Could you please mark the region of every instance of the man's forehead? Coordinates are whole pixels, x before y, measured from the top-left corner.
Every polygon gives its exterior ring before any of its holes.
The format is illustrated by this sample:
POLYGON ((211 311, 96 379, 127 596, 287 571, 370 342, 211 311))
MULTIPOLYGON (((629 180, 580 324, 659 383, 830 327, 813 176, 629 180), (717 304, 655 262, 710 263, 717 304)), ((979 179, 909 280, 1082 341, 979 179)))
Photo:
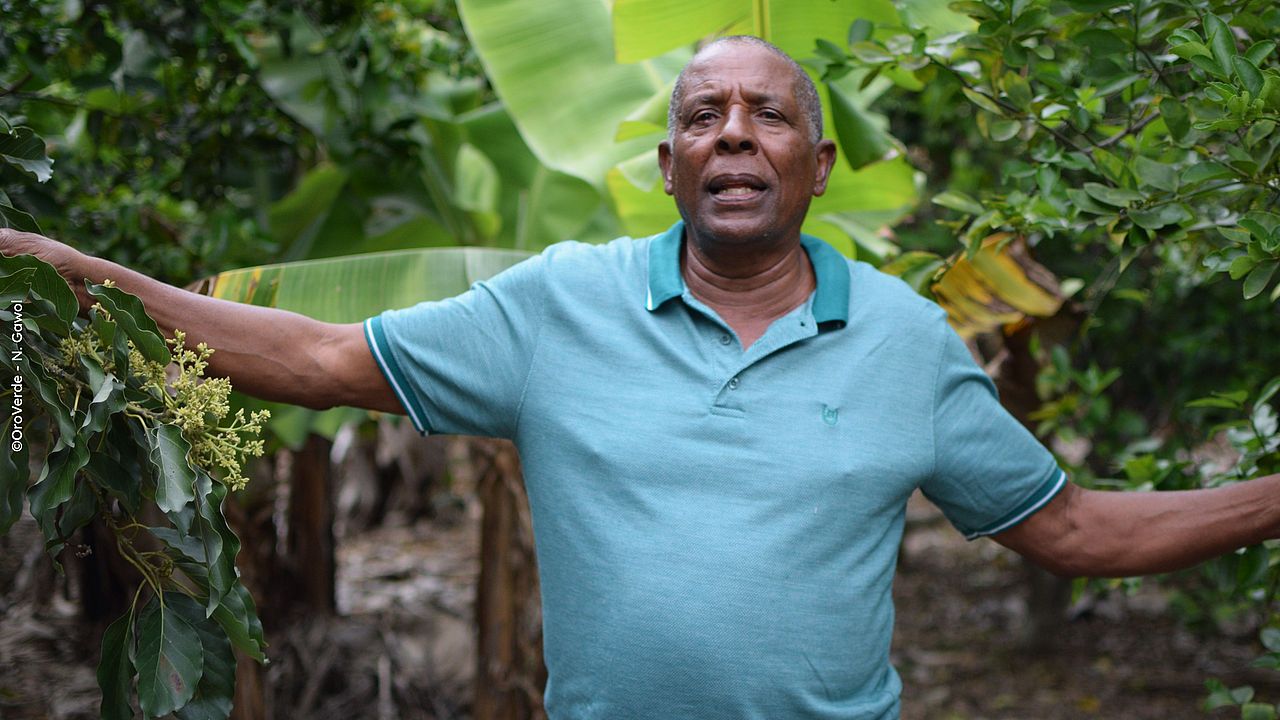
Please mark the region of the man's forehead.
POLYGON ((766 49, 746 44, 728 43, 710 49, 692 60, 685 71, 685 80, 688 91, 686 96, 690 101, 700 96, 728 92, 738 85, 754 96, 775 96, 779 99, 794 100, 792 70, 785 61, 766 49))

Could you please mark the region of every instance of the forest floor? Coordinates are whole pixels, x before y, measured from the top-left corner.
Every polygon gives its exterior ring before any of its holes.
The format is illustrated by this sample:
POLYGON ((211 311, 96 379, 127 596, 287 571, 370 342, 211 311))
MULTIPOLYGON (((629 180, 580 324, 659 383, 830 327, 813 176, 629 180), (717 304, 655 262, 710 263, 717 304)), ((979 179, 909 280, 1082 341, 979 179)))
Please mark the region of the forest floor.
MULTIPOLYGON (((1106 718, 1130 720, 1232 717, 1229 711, 1202 712, 1205 678, 1220 677, 1230 685, 1254 684, 1260 698, 1280 699, 1280 675, 1247 667, 1259 651, 1252 632, 1194 634, 1173 617, 1166 596, 1149 587, 1132 596, 1117 592, 1076 606, 1076 615, 1039 651, 1028 651, 1021 639, 1027 618, 1022 566, 1014 555, 987 541, 967 543, 926 504, 913 502, 895 590, 899 610, 892 658, 904 678, 903 720, 938 720, 1106 718)), ((338 619, 297 623, 272 635, 272 664, 266 668, 270 717, 329 720, 467 718, 475 654, 471 625, 471 598, 475 583, 478 509, 473 506, 449 526, 427 523, 362 533, 342 540, 339 553, 338 619)), ((40 602, 33 601, 40 579, 30 572, 32 529, 22 523, 0 542, 0 720, 96 718, 95 642, 78 617, 74 588, 57 587, 40 602)))

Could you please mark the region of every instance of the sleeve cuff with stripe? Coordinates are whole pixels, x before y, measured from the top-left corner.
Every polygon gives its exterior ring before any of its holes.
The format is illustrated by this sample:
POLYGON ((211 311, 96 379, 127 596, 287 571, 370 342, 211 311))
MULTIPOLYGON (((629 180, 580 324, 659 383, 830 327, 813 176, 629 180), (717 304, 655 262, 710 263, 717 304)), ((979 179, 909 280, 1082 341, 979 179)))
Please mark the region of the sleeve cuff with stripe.
POLYGON ((407 378, 396 358, 385 333, 380 316, 375 316, 364 321, 364 334, 372 356, 397 397, 414 426, 421 434, 426 435, 428 431, 427 415, 419 400, 413 392, 407 378))
POLYGON ((1061 469, 1054 466, 1053 470, 1029 497, 999 520, 981 529, 965 533, 965 538, 969 540, 1001 533, 1014 527, 1028 518, 1054 498, 1067 483, 1067 474, 1061 469))

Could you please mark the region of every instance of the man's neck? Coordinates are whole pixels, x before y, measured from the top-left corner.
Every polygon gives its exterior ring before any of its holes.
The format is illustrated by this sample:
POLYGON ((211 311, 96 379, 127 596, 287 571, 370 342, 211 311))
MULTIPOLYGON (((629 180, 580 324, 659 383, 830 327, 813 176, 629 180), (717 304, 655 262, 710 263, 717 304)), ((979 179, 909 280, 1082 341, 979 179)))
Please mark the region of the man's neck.
POLYGON ((681 260, 682 275, 690 292, 701 301, 716 311, 737 334, 745 350, 763 334, 772 321, 796 308, 805 301, 816 286, 815 275, 807 254, 797 239, 773 248, 745 252, 737 249, 726 252, 713 245, 705 246, 686 238, 681 260))

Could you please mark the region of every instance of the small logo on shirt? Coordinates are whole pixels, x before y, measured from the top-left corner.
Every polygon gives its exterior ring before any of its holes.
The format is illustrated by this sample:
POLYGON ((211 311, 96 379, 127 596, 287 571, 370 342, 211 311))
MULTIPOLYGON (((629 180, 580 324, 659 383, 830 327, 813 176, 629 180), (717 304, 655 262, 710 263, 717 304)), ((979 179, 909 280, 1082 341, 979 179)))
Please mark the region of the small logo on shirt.
POLYGON ((830 426, 834 426, 838 423, 839 415, 839 409, 831 407, 829 405, 823 404, 822 418, 825 423, 830 426))

